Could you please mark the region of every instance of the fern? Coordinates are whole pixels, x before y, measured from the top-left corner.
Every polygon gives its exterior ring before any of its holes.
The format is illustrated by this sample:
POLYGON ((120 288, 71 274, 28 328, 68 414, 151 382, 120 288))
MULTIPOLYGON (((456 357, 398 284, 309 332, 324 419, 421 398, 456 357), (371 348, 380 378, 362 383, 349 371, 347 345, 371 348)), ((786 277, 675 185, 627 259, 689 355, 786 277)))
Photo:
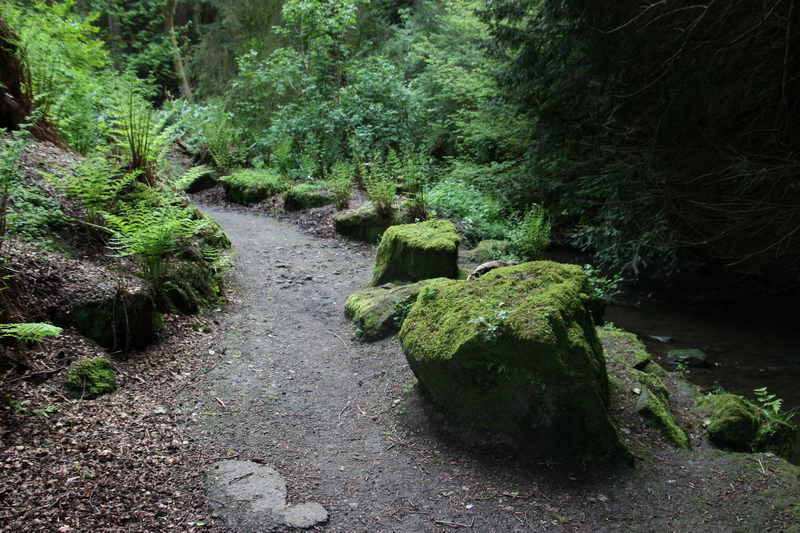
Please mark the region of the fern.
POLYGON ((201 229, 209 224, 210 220, 194 220, 193 209, 166 205, 156 208, 141 206, 122 210, 119 215, 113 214, 106 214, 108 227, 114 233, 109 247, 115 251, 115 256, 122 257, 135 255, 141 264, 143 277, 159 285, 166 276, 168 267, 167 256, 177 250, 182 242, 186 241, 201 229))
POLYGON ((39 342, 49 337, 62 334, 63 329, 54 325, 45 323, 19 323, 17 324, 0 324, 0 337, 10 337, 27 342, 39 342))
POLYGON ((73 167, 73 173, 64 173, 56 176, 48 173, 41 174, 56 187, 67 195, 80 201, 86 211, 87 222, 92 225, 103 226, 103 213, 111 209, 123 188, 133 182, 136 177, 135 173, 122 174, 119 167, 103 155, 97 155, 86 159, 73 167))
POLYGON ((139 172, 138 178, 149 185, 154 185, 158 165, 177 136, 177 125, 168 126, 173 116, 170 112, 157 114, 144 96, 144 83, 130 72, 124 76, 121 87, 111 109, 112 121, 111 135, 124 158, 126 165, 131 172, 139 172))
POLYGON ((396 186, 387 170, 386 165, 377 158, 375 158, 369 168, 364 177, 364 181, 367 193, 370 199, 374 203, 376 213, 381 217, 386 218, 390 218, 394 212, 393 202, 396 194, 396 186))

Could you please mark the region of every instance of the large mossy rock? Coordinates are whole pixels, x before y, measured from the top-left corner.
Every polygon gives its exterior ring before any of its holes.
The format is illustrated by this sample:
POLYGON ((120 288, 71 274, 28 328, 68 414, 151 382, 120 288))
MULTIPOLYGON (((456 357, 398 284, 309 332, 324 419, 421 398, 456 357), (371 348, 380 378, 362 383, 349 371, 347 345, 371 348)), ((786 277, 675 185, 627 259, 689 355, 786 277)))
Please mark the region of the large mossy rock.
POLYGON ((333 203, 333 199, 330 194, 321 184, 315 183, 302 183, 294 186, 284 193, 284 209, 288 211, 295 211, 324 206, 333 203))
POLYGON ((376 260, 371 285, 378 286, 388 282, 413 282, 440 277, 456 279, 459 275, 458 260, 458 247, 460 240, 452 223, 444 220, 434 220, 410 224, 394 226, 387 229, 376 252, 376 260))
POLYGON ((379 242, 387 229, 392 226, 404 222, 398 218, 388 218, 380 216, 376 211, 373 202, 367 202, 356 208, 344 210, 336 213, 333 217, 333 224, 336 231, 344 235, 350 236, 367 242, 374 243, 379 242))
POLYGON ((670 393, 663 380, 669 376, 652 358, 636 335, 628 332, 601 328, 597 330, 605 350, 606 362, 609 372, 616 375, 618 394, 636 394, 635 410, 645 419, 649 426, 657 429, 678 448, 690 449, 690 441, 685 431, 679 424, 672 409, 670 393))
POLYGON ((580 267, 550 262, 535 262, 496 269, 472 281, 443 281, 429 286, 436 296, 417 300, 399 334, 405 355, 421 386, 433 402, 457 419, 514 438, 531 454, 563 456, 573 459, 603 459, 627 457, 628 453, 606 411, 609 387, 603 351, 586 304, 591 298, 587 279, 580 267))
POLYGON ((182 184, 182 190, 188 194, 194 194, 214 187, 217 183, 217 175, 215 171, 211 169, 206 169, 196 175, 189 180, 182 184))
POLYGON ((432 280, 424 280, 414 284, 404 285, 386 284, 356 292, 349 297, 345 303, 345 315, 352 319, 360 339, 369 342, 375 341, 398 332, 401 327, 397 324, 398 313, 411 308, 423 288, 438 281, 443 281, 445 277, 432 280))
POLYGON ((792 459, 797 438, 797 429, 792 425, 778 419, 768 419, 764 410, 735 394, 721 394, 697 397, 694 408, 708 418, 706 432, 708 438, 714 442, 738 451, 753 452, 771 452, 788 460, 792 459))
POLYGON ((148 345, 153 339, 155 310, 152 293, 150 287, 143 285, 122 287, 117 291, 104 297, 97 296, 86 300, 73 302, 68 314, 63 314, 63 321, 68 325, 73 327, 83 335, 109 350, 124 350, 139 349, 148 345))
POLYGON ((282 193, 286 187, 286 183, 279 174, 271 170, 255 169, 247 169, 235 172, 229 176, 221 178, 225 188, 226 197, 232 201, 247 206, 261 201, 270 196, 282 193))

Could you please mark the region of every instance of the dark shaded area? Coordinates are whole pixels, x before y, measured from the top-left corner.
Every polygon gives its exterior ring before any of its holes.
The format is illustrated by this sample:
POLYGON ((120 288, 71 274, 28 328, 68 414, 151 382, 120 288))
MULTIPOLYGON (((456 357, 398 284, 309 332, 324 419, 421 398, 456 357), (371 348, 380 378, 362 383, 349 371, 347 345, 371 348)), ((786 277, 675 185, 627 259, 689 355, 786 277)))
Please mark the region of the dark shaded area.
MULTIPOLYGON (((30 93, 29 73, 22 58, 21 41, 15 31, 0 18, 0 64, 2 68, 0 72, 0 129, 15 131, 28 121, 33 109, 30 93)), ((47 122, 46 117, 41 117, 30 130, 33 137, 41 141, 49 142, 66 149, 66 146, 52 126, 47 122)))

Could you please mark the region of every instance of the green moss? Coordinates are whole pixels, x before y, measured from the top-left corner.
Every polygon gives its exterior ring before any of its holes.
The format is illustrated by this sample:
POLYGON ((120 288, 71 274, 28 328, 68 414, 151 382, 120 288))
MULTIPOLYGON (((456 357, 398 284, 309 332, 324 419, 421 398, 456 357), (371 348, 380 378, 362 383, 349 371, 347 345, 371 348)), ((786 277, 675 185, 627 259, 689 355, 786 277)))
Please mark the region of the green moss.
POLYGON ((108 359, 104 358, 93 359, 85 360, 78 364, 71 367, 68 372, 68 378, 65 384, 72 396, 86 399, 95 398, 101 395, 115 392, 117 387, 114 372, 108 359))
POLYGON ((209 224, 200 229, 198 236, 203 243, 218 249, 231 249, 231 240, 217 221, 208 216, 198 209, 194 207, 193 214, 193 220, 207 220, 209 224))
POLYGON ((641 389, 640 395, 636 405, 636 410, 652 425, 660 430, 663 435, 681 449, 690 449, 690 443, 688 437, 683 429, 678 424, 671 409, 668 389, 660 378, 654 375, 634 370, 635 377, 638 381, 641 389))
POLYGON ((345 315, 352 319, 361 339, 370 342, 383 338, 398 332, 400 328, 395 322, 397 312, 396 303, 410 298, 413 302, 424 288, 438 280, 425 280, 415 284, 405 285, 386 284, 381 286, 356 292, 349 297, 345 303, 345 315))
POLYGON ((756 408, 737 395, 728 394, 710 395, 699 397, 694 404, 702 412, 707 412, 710 417, 710 423, 706 429, 707 434, 711 440, 717 441, 741 450, 749 450, 759 430, 761 423, 756 408))
POLYGON ((652 357, 647 351, 643 343, 634 335, 628 332, 624 331, 609 330, 601 328, 598 333, 602 338, 604 343, 611 343, 619 349, 610 350, 611 355, 618 359, 620 363, 626 367, 641 370, 647 367, 652 361, 652 357))
POLYGON ((341 234, 351 236, 368 242, 375 243, 380 242, 382 237, 386 230, 390 227, 404 222, 399 216, 389 219, 379 216, 372 202, 367 202, 356 208, 343 211, 336 213, 333 217, 334 228, 341 234))
POLYGON ((441 277, 457 278, 459 273, 457 261, 460 239, 456 233, 455 227, 450 221, 435 220, 411 224, 393 226, 386 230, 376 252, 376 262, 371 285, 376 286, 389 282, 413 282, 441 277))
POLYGON ((759 406, 739 396, 731 394, 699 396, 695 402, 695 407, 699 412, 708 416, 711 421, 706 429, 708 437, 712 440, 740 451, 771 452, 787 460, 793 459, 797 436, 796 430, 791 424, 778 420, 770 420, 759 406))
POLYGON ((496 269, 471 282, 447 280, 429 286, 437 292, 435 298, 418 300, 405 322, 399 336, 406 356, 421 385, 433 401, 458 418, 490 430, 511 435, 542 453, 599 458, 617 453, 624 448, 605 411, 609 395, 608 381, 603 353, 591 316, 583 304, 589 297, 588 283, 580 267, 549 262, 536 262, 496 269), (487 323, 473 320, 479 316, 491 316, 498 308, 510 311, 498 324, 496 343, 489 342, 481 332, 487 323))
POLYGON ((307 209, 315 207, 321 207, 333 203, 333 199, 320 183, 302 183, 294 186, 284 193, 284 208, 288 211, 293 211, 307 209))
POLYGON ((238 171, 221 179, 225 186, 226 194, 229 200, 245 205, 250 205, 261 201, 270 196, 279 194, 285 190, 286 184, 283 178, 276 172, 269 170, 262 170, 249 169, 238 171))
POLYGON ((115 350, 121 349, 126 350, 143 348, 152 340, 154 311, 153 298, 150 290, 144 288, 135 292, 127 291, 123 294, 114 294, 104 299, 97 299, 73 304, 68 315, 64 315, 64 321, 76 329, 84 336, 96 342, 106 349, 115 350))

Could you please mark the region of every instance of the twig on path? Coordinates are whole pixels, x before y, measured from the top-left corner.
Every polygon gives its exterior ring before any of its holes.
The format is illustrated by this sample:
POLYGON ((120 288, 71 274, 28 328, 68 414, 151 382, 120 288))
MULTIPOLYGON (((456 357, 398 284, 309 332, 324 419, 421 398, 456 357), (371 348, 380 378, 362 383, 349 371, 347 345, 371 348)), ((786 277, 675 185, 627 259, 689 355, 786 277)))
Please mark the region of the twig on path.
POLYGON ((342 343, 344 347, 348 347, 347 346, 345 342, 338 334, 334 333, 332 334, 339 339, 342 343))
POLYGON ((346 411, 350 404, 350 402, 347 402, 345 406, 340 412, 338 416, 339 421, 340 420, 343 413, 346 411))
POLYGON ((356 404, 356 406, 358 410, 362 416, 367 416, 365 412, 356 404))
POLYGON ((14 379, 9 380, 4 383, 8 384, 13 383, 21 380, 25 380, 38 375, 43 375, 56 373, 66 368, 64 365, 58 368, 53 370, 48 370, 31 373, 14 379))
POLYGON ((228 482, 229 485, 235 482, 253 475, 255 473, 253 472, 249 472, 251 473, 244 474, 240 476, 234 478, 228 482))
POLYGON ((434 523, 442 525, 446 525, 455 528, 459 527, 468 528, 472 528, 474 524, 475 519, 473 516, 470 524, 464 524, 453 521, 447 520, 434 520, 434 523))
POLYGON ((215 396, 215 400, 219 402, 222 406, 223 408, 227 408, 226 406, 220 398, 216 397, 215 396))

